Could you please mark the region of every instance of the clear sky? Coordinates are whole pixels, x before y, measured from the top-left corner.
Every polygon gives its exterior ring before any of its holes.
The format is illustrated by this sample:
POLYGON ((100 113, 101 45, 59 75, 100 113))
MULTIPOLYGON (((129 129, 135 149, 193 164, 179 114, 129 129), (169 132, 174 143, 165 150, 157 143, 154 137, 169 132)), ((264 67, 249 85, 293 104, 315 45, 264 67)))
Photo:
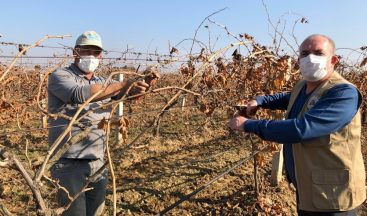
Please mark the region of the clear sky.
MULTIPOLYGON (((56 45, 60 43, 73 46, 77 36, 86 30, 95 30, 102 36, 105 48, 109 50, 113 49, 120 50, 124 49, 127 44, 136 51, 152 51, 156 49, 161 53, 168 53, 168 42, 173 45, 186 38, 192 38, 197 27, 206 16, 219 9, 227 7, 225 11, 212 17, 213 21, 226 25, 232 33, 247 33, 254 36, 256 41, 264 45, 272 46, 272 39, 269 33, 273 34, 273 30, 269 28, 266 12, 260 0, 189 0, 183 1, 145 0, 124 1, 112 0, 61 0, 57 1, 35 0, 27 0, 9 1, 3 0, 1 4, 0 20, 0 41, 27 43, 32 43, 47 34, 53 35, 70 34, 74 37, 63 40, 50 40, 44 44, 49 45, 56 45)), ((291 33, 294 21, 303 16, 309 20, 309 24, 298 24, 295 29, 295 36, 301 41, 308 35, 315 33, 320 33, 328 35, 334 39, 338 47, 357 48, 367 44, 367 0, 307 0, 302 1, 292 0, 264 0, 274 24, 283 15, 283 19, 287 22, 284 35, 292 41, 291 33)), ((219 36, 216 48, 226 45, 233 40, 227 37, 224 31, 213 25, 209 25, 212 32, 212 39, 219 36)), ((208 30, 203 28, 199 32, 198 40, 208 41, 208 30)), ((43 54, 58 51, 40 49, 31 51, 36 54, 43 54)), ((1 54, 10 54, 12 48, 0 46, 1 54)), ((178 48, 182 50, 189 49, 191 43, 187 42, 178 48)))

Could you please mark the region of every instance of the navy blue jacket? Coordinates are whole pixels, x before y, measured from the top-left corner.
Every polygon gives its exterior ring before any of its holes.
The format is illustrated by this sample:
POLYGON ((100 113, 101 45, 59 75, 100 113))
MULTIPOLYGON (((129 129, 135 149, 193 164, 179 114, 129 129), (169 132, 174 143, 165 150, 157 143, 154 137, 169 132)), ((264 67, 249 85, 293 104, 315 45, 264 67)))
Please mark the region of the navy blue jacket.
MULTIPOLYGON (((335 132, 351 122, 359 107, 359 97, 357 89, 353 86, 348 84, 342 84, 336 86, 329 90, 326 94, 322 96, 312 108, 302 116, 298 118, 298 114, 309 97, 312 93, 306 94, 306 88, 304 87, 299 94, 289 114, 288 119, 284 120, 248 120, 245 124, 244 128, 246 132, 254 133, 264 140, 277 142, 284 144, 284 157, 288 180, 296 185, 294 166, 294 162, 292 150, 292 144, 322 136, 335 132)), ((290 99, 290 93, 280 93, 273 95, 260 96, 255 99, 260 107, 270 109, 286 110, 290 99)))

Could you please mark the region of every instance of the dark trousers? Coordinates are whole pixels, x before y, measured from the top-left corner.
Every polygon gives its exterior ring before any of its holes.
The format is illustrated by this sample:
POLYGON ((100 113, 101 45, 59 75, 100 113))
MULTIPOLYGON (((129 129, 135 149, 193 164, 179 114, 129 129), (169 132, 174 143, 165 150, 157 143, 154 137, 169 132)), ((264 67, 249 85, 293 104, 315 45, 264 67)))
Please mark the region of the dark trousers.
POLYGON ((352 210, 340 212, 312 212, 300 210, 298 210, 298 215, 301 216, 357 216, 358 210, 359 209, 354 209, 352 210))
MULTIPOLYGON (((67 205, 70 201, 69 196, 73 196, 81 190, 86 183, 89 177, 93 175, 99 168, 103 166, 103 161, 99 160, 71 159, 61 159, 51 168, 51 174, 54 179, 59 181, 60 185, 68 190, 69 195, 64 191, 60 190, 57 192, 59 207, 67 205)), ((107 179, 107 169, 97 179, 96 181, 89 184, 87 187, 92 189, 82 193, 72 204, 69 209, 62 214, 65 216, 90 216, 101 215, 102 211, 103 211, 106 193, 107 179)))

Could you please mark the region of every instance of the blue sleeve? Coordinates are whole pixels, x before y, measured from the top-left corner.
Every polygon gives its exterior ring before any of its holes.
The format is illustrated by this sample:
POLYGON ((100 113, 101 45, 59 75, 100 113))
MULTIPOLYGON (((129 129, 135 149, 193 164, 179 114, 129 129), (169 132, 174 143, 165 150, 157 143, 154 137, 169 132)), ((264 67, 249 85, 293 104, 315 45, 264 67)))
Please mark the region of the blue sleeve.
POLYGON ((283 93, 279 93, 272 95, 260 96, 256 97, 257 104, 261 107, 263 108, 275 110, 286 110, 289 102, 290 97, 290 93, 289 93, 281 92, 283 93))
POLYGON ((85 102, 91 95, 91 89, 90 85, 78 85, 78 84, 75 79, 69 72, 62 69, 59 69, 52 73, 49 78, 48 89, 50 93, 51 93, 66 104, 71 103, 78 103, 80 104, 85 102))
POLYGON ((358 110, 360 103, 360 95, 354 86, 345 84, 335 86, 331 89, 306 113, 302 117, 284 120, 248 120, 245 125, 245 131, 257 134, 260 137, 265 140, 278 142, 281 143, 296 143, 301 141, 323 136, 334 132, 342 128, 350 122, 358 110))

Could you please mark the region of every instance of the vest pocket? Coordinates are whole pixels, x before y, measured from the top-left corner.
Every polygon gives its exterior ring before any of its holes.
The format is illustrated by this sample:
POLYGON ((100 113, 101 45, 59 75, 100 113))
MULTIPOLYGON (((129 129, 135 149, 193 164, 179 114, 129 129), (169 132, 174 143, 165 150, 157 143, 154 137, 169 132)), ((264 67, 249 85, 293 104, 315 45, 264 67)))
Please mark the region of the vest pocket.
POLYGON ((312 200, 314 207, 319 209, 330 210, 339 210, 346 209, 352 205, 352 195, 348 186, 350 179, 349 170, 343 169, 339 169, 337 170, 317 170, 312 172, 312 200))

